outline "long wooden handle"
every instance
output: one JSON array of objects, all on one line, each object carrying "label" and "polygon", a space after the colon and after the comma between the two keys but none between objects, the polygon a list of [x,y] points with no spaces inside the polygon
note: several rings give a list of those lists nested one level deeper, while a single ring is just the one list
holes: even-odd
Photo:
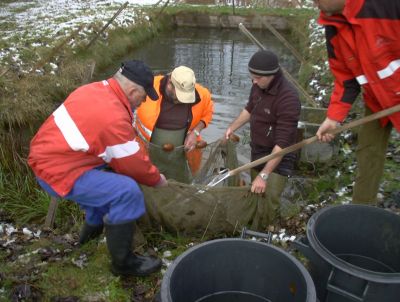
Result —
[{"label": "long wooden handle", "polygon": [[[318,140],[316,134],[315,136],[305,139],[282,150],[263,157],[254,161],[241,166],[233,170],[229,171],[229,176],[233,176],[241,172],[267,162],[268,161],[287,154],[291,152],[295,151],[301,148]],[[337,134],[341,132],[372,121],[392,114],[396,112],[400,111],[400,104],[375,113],[351,122],[344,125],[336,128],[332,130],[328,132],[332,134]]]}]

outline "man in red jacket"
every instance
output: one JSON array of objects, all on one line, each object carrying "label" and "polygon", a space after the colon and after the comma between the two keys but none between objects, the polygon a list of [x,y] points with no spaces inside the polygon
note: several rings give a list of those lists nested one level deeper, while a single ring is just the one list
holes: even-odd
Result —
[{"label": "man in red jacket", "polygon": [[[326,142],[333,139],[333,135],[326,131],[336,128],[338,124],[344,120],[362,88],[366,115],[391,107],[400,103],[400,5],[398,1],[386,0],[315,0],[321,12],[319,23],[325,26],[327,48],[330,67],[335,79],[333,92],[331,97],[326,119],[321,125],[317,133],[319,139]],[[376,204],[380,180],[383,174],[386,151],[391,131],[393,126],[400,132],[400,113],[396,113],[388,117],[375,122],[371,122],[362,126],[358,134],[357,158],[358,169],[353,190],[353,203]]]},{"label": "man in red jacket", "polygon": [[80,235],[81,244],[101,234],[104,225],[108,248],[112,259],[112,272],[117,275],[126,275],[145,276],[160,269],[161,260],[137,255],[132,252],[132,245],[135,220],[144,214],[145,210],[143,194],[138,183],[150,186],[166,186],[167,182],[165,178],[151,162],[145,152],[141,149],[132,125],[133,119],[133,110],[145,100],[147,95],[154,100],[159,97],[153,87],[153,74],[147,65],[140,61],[132,60],[123,63],[118,72],[110,79],[85,85],[72,92],[62,105],[58,107],[44,123],[32,140],[28,162],[35,174],[41,187],[52,195],[74,201],[85,211],[85,224]]}]

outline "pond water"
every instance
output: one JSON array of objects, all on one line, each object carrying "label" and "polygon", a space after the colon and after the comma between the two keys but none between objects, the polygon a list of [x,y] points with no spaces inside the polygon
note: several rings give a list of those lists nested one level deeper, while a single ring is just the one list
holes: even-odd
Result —
[{"label": "pond water", "polygon": [[[126,55],[123,59],[139,59],[145,61],[152,69],[155,74],[164,74],[173,70],[176,66],[184,65],[193,69],[196,76],[197,82],[208,88],[211,92],[215,108],[213,119],[208,128],[201,133],[206,142],[213,142],[222,137],[227,127],[245,106],[251,86],[251,82],[247,68],[248,60],[258,49],[240,30],[224,29],[214,29],[178,28],[178,29],[166,32],[149,41],[133,52]],[[296,59],[284,45],[267,30],[261,31],[253,30],[253,34],[260,42],[279,56],[281,65],[285,67],[294,77],[297,73],[299,65]],[[120,62],[116,62],[115,66],[111,66],[106,75],[112,74],[119,66]],[[244,131],[248,130],[248,125],[243,127]],[[238,133],[243,133],[242,128]]]}]

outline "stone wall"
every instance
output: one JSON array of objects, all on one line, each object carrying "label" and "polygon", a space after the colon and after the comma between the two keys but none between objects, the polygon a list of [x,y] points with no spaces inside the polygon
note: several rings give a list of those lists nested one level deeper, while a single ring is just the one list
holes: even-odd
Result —
[{"label": "stone wall", "polygon": [[288,24],[287,19],[283,17],[273,16],[260,16],[255,18],[254,16],[245,16],[223,15],[213,15],[197,13],[189,13],[185,12],[183,13],[179,13],[174,16],[174,23],[178,26],[201,27],[226,28],[238,28],[239,23],[243,23],[248,29],[261,29],[266,27],[262,24],[265,21],[272,25],[275,29],[280,30],[288,30]]}]

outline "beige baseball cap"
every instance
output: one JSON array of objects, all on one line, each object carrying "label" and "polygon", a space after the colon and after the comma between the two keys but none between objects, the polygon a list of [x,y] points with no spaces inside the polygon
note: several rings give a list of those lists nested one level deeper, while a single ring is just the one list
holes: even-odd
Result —
[{"label": "beige baseball cap", "polygon": [[171,80],[173,85],[174,85],[177,98],[181,103],[195,103],[195,87],[196,79],[193,70],[185,66],[179,66],[172,71],[171,76]]}]

